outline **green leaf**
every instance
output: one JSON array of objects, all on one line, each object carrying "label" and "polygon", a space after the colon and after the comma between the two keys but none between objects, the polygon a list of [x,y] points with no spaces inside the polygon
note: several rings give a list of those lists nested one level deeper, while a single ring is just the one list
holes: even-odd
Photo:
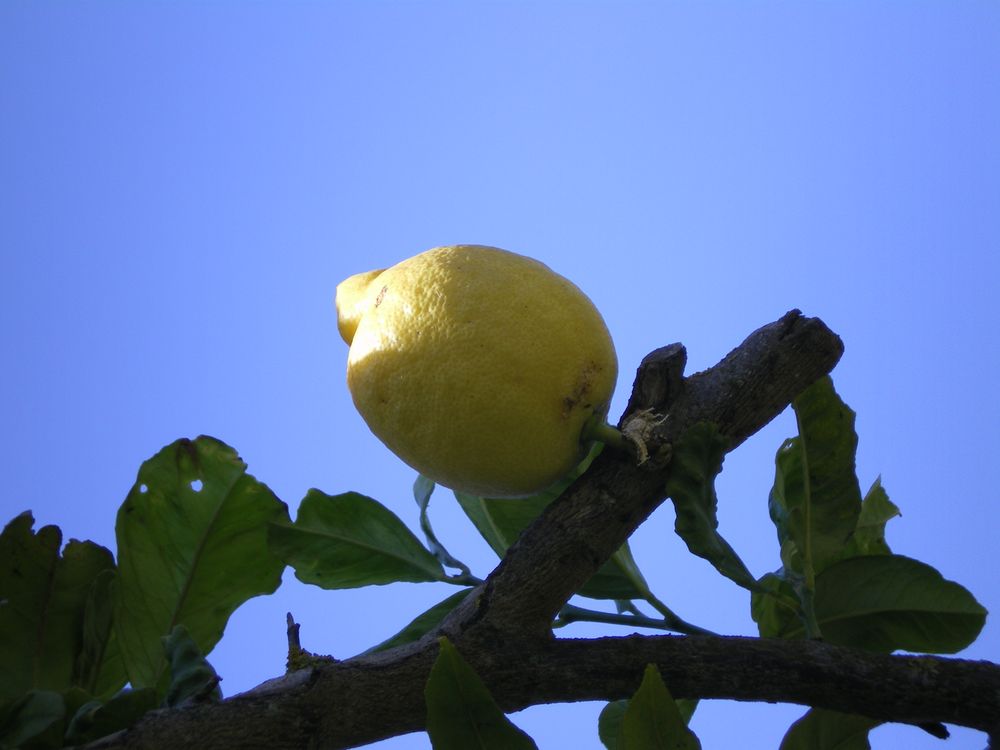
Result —
[{"label": "green leaf", "polygon": [[271,527],[269,538],[272,550],[295,569],[298,580],[328,589],[339,589],[400,582],[421,582],[445,580],[446,576],[439,562],[394,514],[375,500],[353,492],[332,497],[312,488],[302,501],[294,524],[276,524]]},{"label": "green leaf", "polygon": [[693,426],[673,448],[670,477],[666,490],[672,501],[676,512],[675,531],[685,542],[690,552],[708,561],[722,574],[742,587],[753,591],[758,584],[740,558],[718,531],[717,498],[714,486],[715,477],[720,473],[728,442],[713,423],[700,423]]},{"label": "green leaf", "polygon": [[779,750],[870,750],[868,732],[882,723],[877,720],[861,716],[813,708],[791,725],[782,742]]},{"label": "green leaf", "polygon": [[[768,573],[758,581],[758,589],[751,594],[751,616],[758,626],[759,636],[767,638],[779,638],[802,637],[802,621],[798,604],[798,596],[794,587],[780,574]],[[794,602],[796,606],[790,606]]]},{"label": "green leaf", "polygon": [[632,555],[629,544],[625,542],[612,556],[581,588],[577,594],[590,598],[619,600],[637,598],[644,599],[649,596],[649,588]]},{"label": "green leaf", "polygon": [[499,557],[503,557],[507,549],[527,526],[541,513],[543,509],[561,495],[589,466],[603,448],[603,444],[595,444],[586,458],[567,475],[543,491],[530,497],[513,499],[491,499],[455,492],[459,504],[485,540]]},{"label": "green leaf", "polygon": [[85,612],[94,581],[104,572],[114,569],[114,560],[110,550],[90,542],[70,541],[59,555],[63,535],[58,527],[46,526],[33,534],[34,519],[29,511],[14,518],[0,534],[0,672],[5,676],[0,682],[0,698],[18,698],[33,689],[61,691],[79,683],[75,669],[82,649]]},{"label": "green leaf", "polygon": [[438,539],[435,534],[431,525],[428,510],[430,499],[436,484],[424,475],[418,475],[413,488],[414,498],[420,510],[419,521],[423,533],[432,552],[442,565],[460,570],[463,575],[467,576],[471,575],[471,571],[464,563],[453,557]]},{"label": "green leaf", "polygon": [[849,557],[889,554],[892,553],[885,540],[885,524],[893,518],[900,515],[900,509],[889,500],[888,496],[881,484],[880,476],[875,481],[862,502],[861,510],[854,533],[849,541],[844,556]]},{"label": "green leaf", "polygon": [[396,634],[388,639],[364,652],[366,654],[378,652],[416,641],[442,622],[447,615],[465,599],[472,589],[468,588],[458,591],[419,615]]},{"label": "green leaf", "polygon": [[[815,614],[825,640],[831,643],[882,652],[901,650],[929,653],[955,653],[973,642],[983,627],[987,612],[963,586],[945,579],[933,567],[907,557],[889,554],[849,558],[834,564],[817,577],[814,601]],[[768,596],[754,594],[752,612],[762,637],[804,638],[802,620]],[[761,579],[762,587],[787,597],[795,594],[791,584],[778,575],[770,574]]]},{"label": "green leaf", "polygon": [[137,690],[126,690],[122,691],[106,702],[90,701],[79,708],[71,719],[66,734],[66,741],[73,744],[84,744],[129,727],[136,723],[145,714],[158,706],[158,698],[155,690],[150,687]]},{"label": "green leaf", "polygon": [[440,652],[432,668],[425,690],[427,709],[427,730],[434,750],[537,750],[535,743],[523,732],[511,723],[495,703],[486,685],[447,639],[442,637],[439,641]]},{"label": "green leaf", "polygon": [[[804,596],[802,576],[783,568],[776,574],[767,574],[758,582],[759,590],[752,593],[751,611],[762,637],[802,637],[802,604],[799,596]],[[884,530],[886,522],[899,514],[899,510],[889,499],[877,478],[863,500],[855,530],[842,552],[844,559],[853,557],[891,554],[884,538]],[[788,606],[790,602],[796,602],[795,608]]]},{"label": "green leaf", "polygon": [[82,647],[76,663],[76,683],[90,694],[102,698],[109,698],[120,690],[127,683],[127,675],[118,650],[113,627],[114,595],[113,589],[117,575],[115,570],[109,569],[101,572],[93,581],[84,610],[82,638]]},{"label": "green leaf", "polygon": [[846,559],[832,566],[816,578],[815,610],[824,638],[831,643],[887,653],[898,649],[928,653],[956,653],[974,641],[984,625],[987,612],[965,587],[944,579],[938,571],[922,562],[898,555],[880,555]]},{"label": "green leaf", "polygon": [[190,702],[210,700],[215,701],[221,700],[222,696],[219,687],[220,678],[202,654],[186,629],[183,625],[176,625],[170,634],[162,639],[165,653],[170,666],[171,681],[166,694],[165,702],[167,706],[174,707]]},{"label": "green leaf", "polygon": [[618,739],[617,750],[701,750],[700,741],[688,727],[654,664],[648,664],[641,685],[629,702],[622,718]]},{"label": "green leaf", "polygon": [[[568,475],[543,492],[527,498],[489,499],[458,492],[454,493],[461,508],[496,554],[502,558],[508,548],[537,516],[581,475],[604,446],[598,443],[585,460]],[[627,541],[593,576],[578,593],[589,598],[604,599],[622,599],[645,598],[649,590],[633,558]]]},{"label": "green leaf", "polygon": [[154,687],[166,690],[167,663],[160,640],[178,624],[185,624],[201,652],[208,653],[218,641],[232,612],[250,597],[273,592],[279,584],[284,565],[267,547],[267,524],[288,519],[287,507],[264,485],[246,472],[246,466],[231,447],[204,435],[194,440],[182,439],[170,444],[142,465],[135,483],[118,513],[116,528],[120,556],[115,618],[117,642],[133,688]]},{"label": "green leaf", "polygon": [[[618,750],[618,745],[622,722],[630,700],[625,699],[609,702],[602,710],[598,720],[598,730],[600,740],[608,750]],[[689,724],[698,704],[698,699],[678,699],[674,701],[685,725]]]},{"label": "green leaf", "polygon": [[598,718],[598,732],[600,740],[607,750],[618,750],[618,743],[622,722],[629,703],[627,699],[610,702],[603,708]]},{"label": "green leaf", "polygon": [[777,454],[775,480],[769,500],[771,516],[777,528],[784,566],[793,572],[805,575],[808,581],[842,556],[849,538],[855,529],[861,511],[861,496],[855,472],[856,433],[854,429],[855,415],[838,397],[828,376],[806,389],[793,403],[800,435],[784,442]]},{"label": "green leaf", "polygon": [[675,703],[682,718],[685,724],[689,724],[696,710],[699,703],[699,699],[675,699]]},{"label": "green leaf", "polygon": [[62,696],[56,692],[44,690],[33,690],[15,700],[4,700],[0,705],[0,750],[20,748],[30,741],[34,741],[40,747],[58,748],[62,746],[62,731],[55,731],[65,716],[65,704]]}]

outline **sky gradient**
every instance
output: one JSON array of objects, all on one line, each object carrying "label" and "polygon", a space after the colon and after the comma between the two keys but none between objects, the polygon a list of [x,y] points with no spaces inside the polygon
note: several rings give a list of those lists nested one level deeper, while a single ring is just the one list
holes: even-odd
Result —
[{"label": "sky gradient", "polygon": [[[421,3],[415,2],[7,2],[0,4],[0,385],[2,521],[31,508],[37,521],[114,548],[114,517],[142,461],[176,438],[210,434],[236,447],[254,474],[294,509],[311,486],[332,494],[352,490],[377,498],[416,529],[411,473],[367,429],[350,402],[332,301],[335,284],[352,273],[387,266],[438,244],[492,244],[537,258],[577,283],[602,311],[617,345],[621,374],[611,417],[623,410],[637,363],[653,348],[681,340],[692,372],[714,364],[750,332],[794,307],[821,318],[846,342],[834,384],[858,415],[858,471],[863,490],[878,476],[904,515],[887,527],[893,551],[919,558],[970,589],[991,612],[1000,612],[995,546],[1000,520],[997,491],[1000,249],[1000,5],[988,2]],[[288,570],[281,590],[238,609],[212,659],[230,696],[284,670],[286,610],[295,613],[306,649],[343,658],[365,649],[453,591],[444,584],[404,584],[333,593],[301,585]],[[660,597],[685,618],[725,634],[755,634],[746,595],[685,551],[666,506],[632,537],[635,556]],[[721,530],[757,576],[781,565],[767,507],[775,451],[795,426],[787,412],[731,455],[718,482]],[[774,749],[801,707],[704,702],[691,723],[706,748]],[[511,717],[545,749],[597,747],[597,703],[534,708]],[[441,489],[430,506],[436,530],[455,554],[484,576],[497,560]],[[917,729],[892,727],[873,733],[873,748],[943,748]],[[994,613],[967,657],[1000,661],[1000,633]],[[430,743],[422,733],[385,741],[379,748],[424,750]],[[957,729],[949,749],[982,750],[983,736]],[[580,625],[564,635],[619,632]]]}]

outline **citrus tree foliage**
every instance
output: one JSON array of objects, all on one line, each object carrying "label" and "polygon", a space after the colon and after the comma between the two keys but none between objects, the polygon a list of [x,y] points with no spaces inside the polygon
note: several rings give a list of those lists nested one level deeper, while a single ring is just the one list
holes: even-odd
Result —
[{"label": "citrus tree foliage", "polygon": [[[310,489],[292,521],[284,503],[250,474],[233,449],[210,437],[177,440],[144,463],[116,518],[117,557],[100,545],[73,540],[63,546],[61,529],[50,525],[35,531],[30,511],[8,522],[0,541],[0,748],[56,748],[86,742],[131,725],[150,709],[220,699],[219,678],[204,658],[222,637],[230,614],[249,598],[276,590],[285,566],[291,566],[300,580],[329,590],[407,581],[443,581],[456,585],[456,592],[408,623],[372,652],[415,641],[438,625],[481,579],[447,552],[432,530],[428,505],[435,486],[421,477],[414,486],[423,543],[401,519],[375,500],[353,492],[333,496]],[[669,494],[676,510],[676,531],[690,549],[748,592],[748,609],[762,637],[792,639],[813,638],[875,652],[955,653],[976,640],[987,614],[971,593],[921,561],[893,553],[885,542],[884,527],[899,512],[877,478],[863,495],[855,471],[854,415],[824,377],[793,401],[799,432],[778,447],[769,507],[782,567],[755,577],[718,531],[714,478],[721,472],[724,446],[712,424],[697,424],[673,450]],[[536,744],[502,714],[485,683],[444,637],[426,684],[427,730],[435,749],[533,748]],[[673,700],[655,665],[649,665],[633,698],[607,704],[594,731],[609,750],[695,749],[701,746],[687,725],[697,702]],[[580,596],[614,602],[616,612],[566,605],[552,626],[588,619],[694,634],[701,629],[679,619],[652,591],[625,544],[579,592]],[[520,500],[501,500],[458,494],[456,499],[474,527],[500,557],[528,524],[586,468],[594,453],[574,473],[542,494]],[[868,748],[868,731],[878,723],[864,717],[811,709],[789,729],[780,749]]]}]

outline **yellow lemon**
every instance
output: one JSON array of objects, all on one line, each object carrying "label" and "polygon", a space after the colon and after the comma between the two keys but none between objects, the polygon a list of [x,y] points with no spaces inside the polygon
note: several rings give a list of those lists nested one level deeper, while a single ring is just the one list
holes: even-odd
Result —
[{"label": "yellow lemon", "polygon": [[338,330],[350,347],[346,377],[355,405],[372,431],[400,458],[436,483],[462,492],[491,497],[518,497],[541,491],[574,467],[585,451],[580,432],[589,419],[605,417],[617,375],[617,362],[610,334],[594,305],[576,286],[538,261],[496,248],[472,245],[433,248],[390,268],[352,276],[337,286]]}]

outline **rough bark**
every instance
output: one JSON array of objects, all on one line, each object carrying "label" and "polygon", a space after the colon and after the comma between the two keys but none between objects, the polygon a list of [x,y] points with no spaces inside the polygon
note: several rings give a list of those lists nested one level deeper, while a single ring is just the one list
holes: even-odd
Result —
[{"label": "rough bark", "polygon": [[522,534],[493,573],[435,631],[416,643],[378,654],[301,670],[220,703],[154,712],[131,729],[93,745],[104,748],[345,748],[424,728],[423,686],[437,652],[437,635],[446,634],[488,684],[498,703],[507,711],[542,703],[627,697],[637,688],[646,663],[656,663],[675,697],[791,702],[914,724],[952,723],[995,733],[1000,729],[1000,667],[991,663],[929,657],[879,655],[815,642],[697,636],[633,636],[584,640],[554,638],[549,624],[559,610],[662,501],[669,470],[669,446],[697,422],[716,423],[733,449],[777,415],[808,385],[830,372],[843,352],[840,340],[822,322],[793,311],[751,335],[714,368],[683,378],[685,350],[677,344],[652,352],[640,366],[629,405],[619,425],[629,434],[641,435],[648,458],[640,464],[634,456],[605,450],[590,469]]}]

